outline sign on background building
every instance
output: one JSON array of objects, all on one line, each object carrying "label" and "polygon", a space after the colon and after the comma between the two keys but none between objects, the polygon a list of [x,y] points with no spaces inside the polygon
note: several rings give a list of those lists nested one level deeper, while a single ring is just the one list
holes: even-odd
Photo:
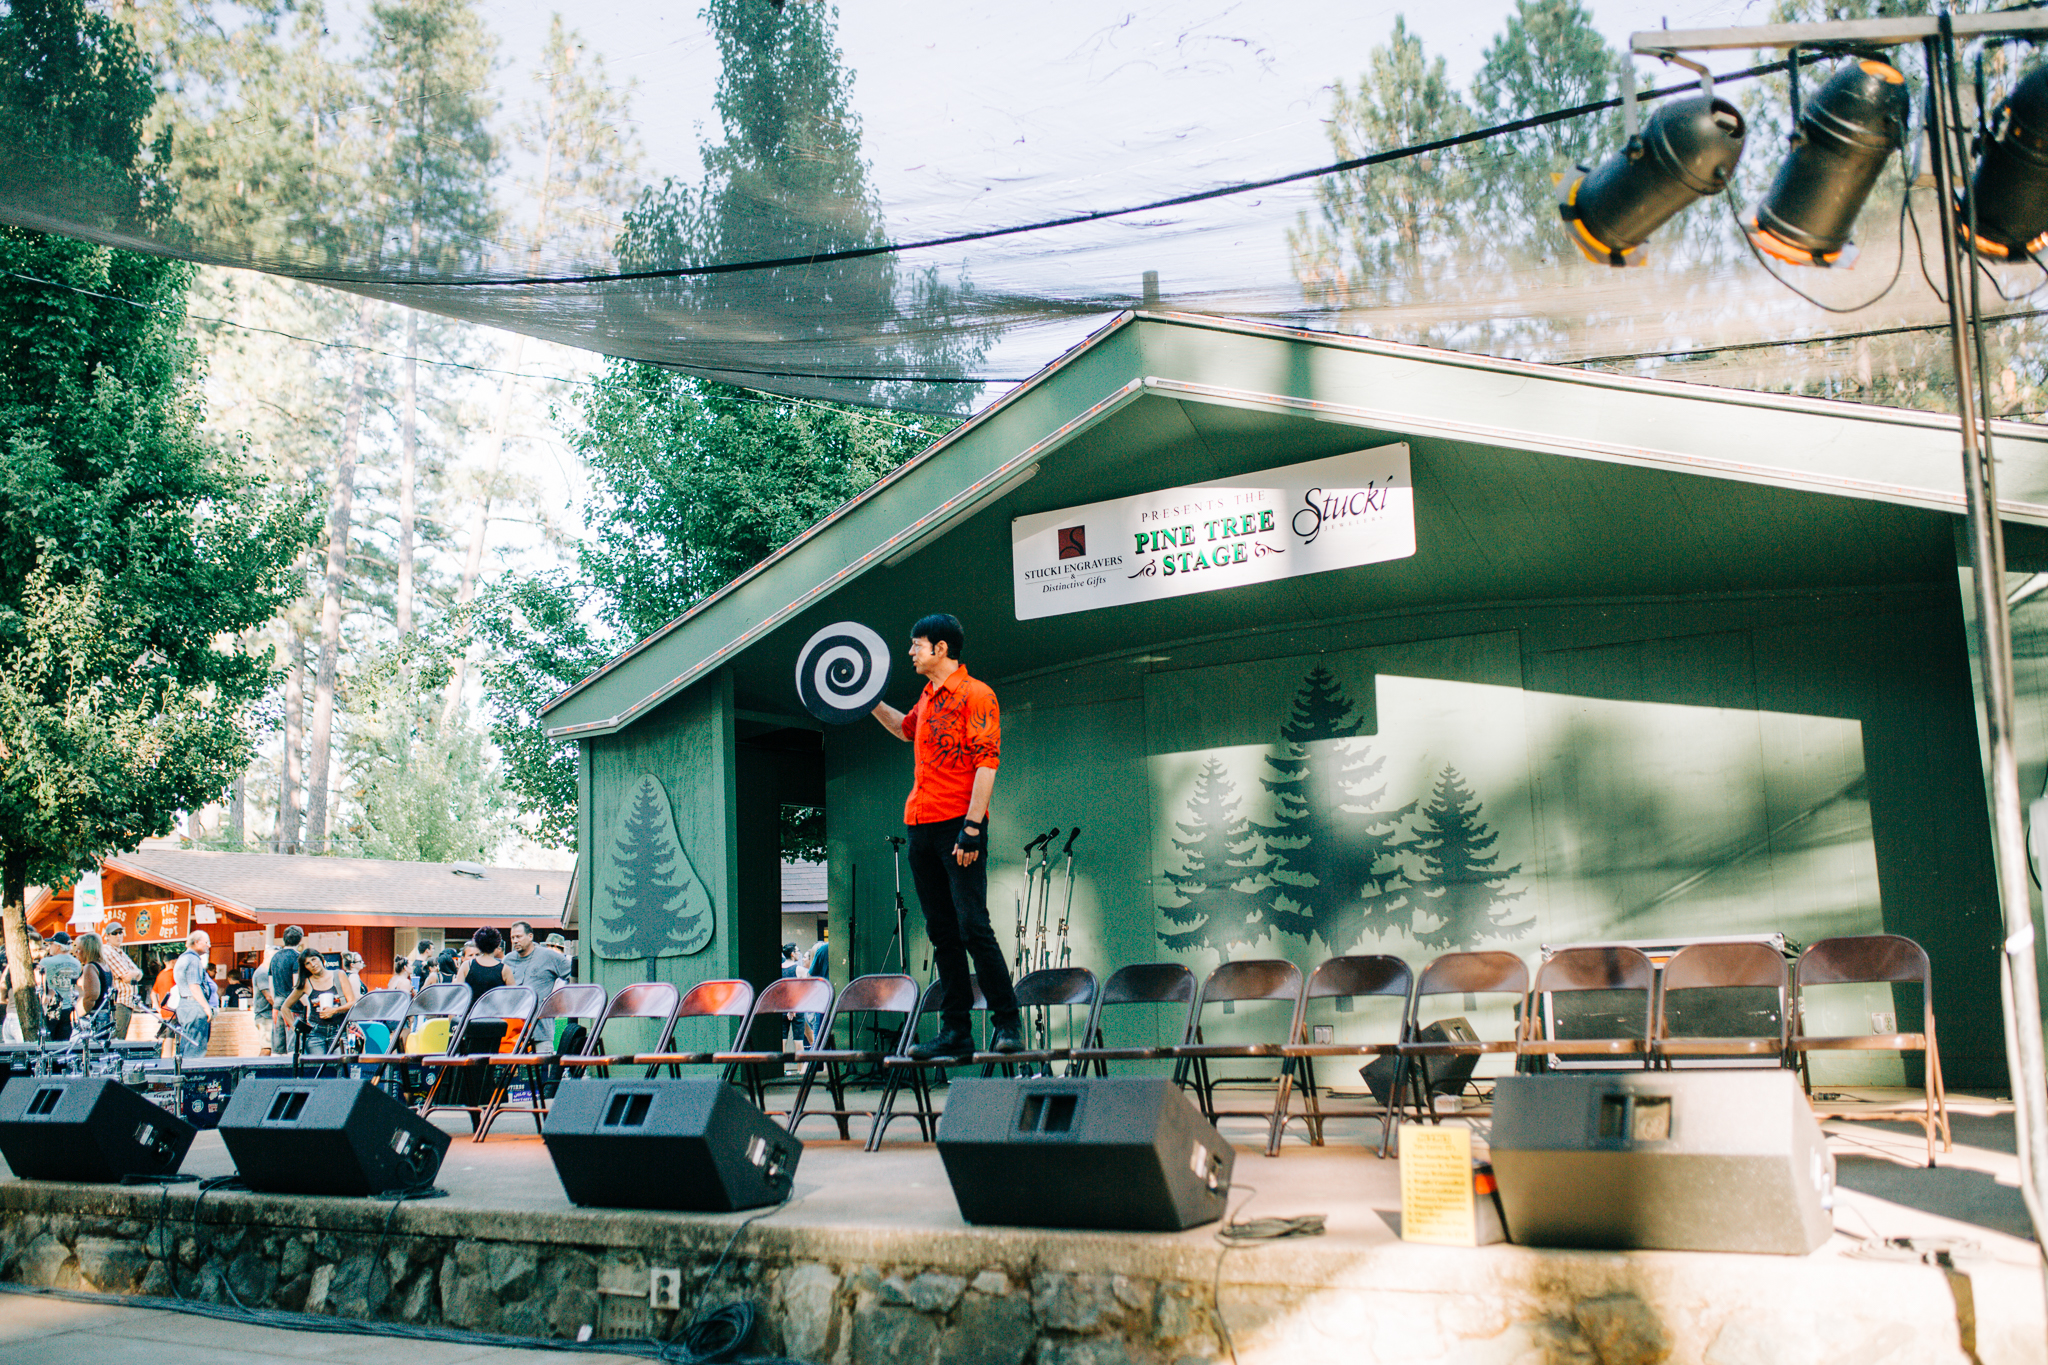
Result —
[{"label": "sign on background building", "polygon": [[1026,516],[1012,521],[1014,613],[1022,620],[1174,597],[1403,558],[1415,553],[1413,491],[1405,442],[1241,476]]}]

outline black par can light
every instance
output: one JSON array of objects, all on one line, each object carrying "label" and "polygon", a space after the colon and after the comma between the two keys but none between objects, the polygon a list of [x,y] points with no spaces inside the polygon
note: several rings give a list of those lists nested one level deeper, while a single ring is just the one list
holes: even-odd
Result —
[{"label": "black par can light", "polygon": [[2018,260],[2036,255],[2048,242],[2048,64],[2030,71],[1993,112],[1982,154],[1971,183],[1977,222],[1974,238],[1966,225],[1961,229],[1979,254],[1993,260]]},{"label": "black par can light", "polygon": [[1847,266],[1855,259],[1848,243],[1851,229],[1893,150],[1903,147],[1911,102],[1903,73],[1883,61],[1865,57],[1845,64],[1824,84],[1800,117],[1789,154],[1761,205],[1744,225],[1759,251],[1794,265]]},{"label": "black par can light", "polygon": [[1559,209],[1573,243],[1594,263],[1621,266],[1642,263],[1635,253],[1654,232],[1684,207],[1724,190],[1743,149],[1747,126],[1740,112],[1727,101],[1703,95],[1673,101],[1660,108],[1638,136],[1596,168],[1567,182],[1560,197]]}]

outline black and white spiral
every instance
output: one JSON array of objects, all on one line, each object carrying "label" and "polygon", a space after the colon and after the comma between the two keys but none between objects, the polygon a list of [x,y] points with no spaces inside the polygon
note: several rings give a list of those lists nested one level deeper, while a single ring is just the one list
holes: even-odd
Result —
[{"label": "black and white spiral", "polygon": [[876,632],[858,622],[845,621],[828,626],[815,633],[801,651],[795,668],[798,693],[805,709],[821,721],[833,724],[850,724],[866,716],[880,699],[889,681],[892,659],[885,643]]}]

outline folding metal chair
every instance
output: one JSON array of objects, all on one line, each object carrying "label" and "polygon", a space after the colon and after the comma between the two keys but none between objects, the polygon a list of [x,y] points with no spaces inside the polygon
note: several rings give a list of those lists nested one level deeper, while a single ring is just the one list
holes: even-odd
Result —
[{"label": "folding metal chair", "polygon": [[[1811,1101],[1811,1081],[1806,1064],[1808,1056],[1817,1050],[1923,1052],[1923,1106],[1898,1106],[1875,1101],[1813,1103],[1817,1116],[1850,1119],[1909,1117],[1922,1124],[1927,1136],[1928,1166],[1935,1166],[1935,1131],[1939,1127],[1944,1152],[1954,1150],[1937,1043],[1931,985],[1931,965],[1925,950],[1913,940],[1898,935],[1876,934],[1819,939],[1801,954],[1793,971],[1798,993],[1795,1009],[1796,1029],[1790,1041]],[[1920,987],[1922,1018],[1920,1031],[1864,1035],[1828,1036],[1807,1034],[1804,1021],[1807,991],[1813,987],[1872,984],[1916,984]]]},{"label": "folding metal chair", "polygon": [[[1334,957],[1319,965],[1310,975],[1301,996],[1289,1042],[1281,1048],[1284,1059],[1272,1114],[1267,1154],[1277,1156],[1289,1114],[1290,1089],[1298,1072],[1304,1112],[1298,1116],[1305,1124],[1311,1145],[1323,1146],[1323,1119],[1314,1067],[1316,1058],[1396,1057],[1415,977],[1405,960],[1391,955],[1349,955]],[[1355,1013],[1357,1001],[1380,998],[1396,1002],[1391,1040],[1312,1042],[1310,1012],[1315,1001],[1329,1001],[1337,1011]],[[1382,1136],[1394,1111],[1393,1096],[1382,1108]]]},{"label": "folding metal chair", "polygon": [[[1509,995],[1522,1015],[1526,1015],[1530,980],[1527,967],[1517,955],[1499,950],[1447,952],[1427,964],[1417,980],[1397,1054],[1397,1065],[1388,1097],[1391,1106],[1397,1106],[1404,1091],[1417,1108],[1418,1118],[1440,1123],[1431,1096],[1451,1085],[1451,1093],[1462,1091],[1478,1062],[1488,1055],[1517,1053],[1517,1036],[1490,1040],[1477,1037],[1425,1039],[1424,1002],[1446,995],[1472,996]],[[1392,1115],[1385,1124],[1379,1155],[1386,1156],[1392,1129]],[[1433,1061],[1442,1067],[1434,1079],[1430,1073]]]},{"label": "folding metal chair", "polygon": [[[458,982],[426,986],[414,995],[400,1019],[397,1035],[388,1051],[358,1055],[354,1062],[374,1068],[369,1078],[377,1085],[388,1085],[394,1096],[411,1105],[424,1096],[425,1082],[413,1073],[428,1055],[443,1055],[460,1035],[461,1026],[476,996],[467,986]],[[423,1036],[430,1033],[437,1022],[445,1030],[435,1046],[422,1047]]]},{"label": "folding metal chair", "polygon": [[[674,983],[657,981],[631,984],[618,990],[595,1026],[582,1055],[560,1058],[566,1076],[610,1075],[612,1065],[648,1064],[647,1077],[654,1077],[660,1065],[645,1060],[650,1056],[667,1056],[685,1005],[695,1006],[693,1017],[709,1017],[726,1011],[716,1007],[732,1004],[742,1017],[752,1002],[752,986],[743,981],[712,981],[697,984],[686,998]],[[609,1044],[605,1036],[614,1023],[633,1020],[651,1027],[656,1034],[650,1050],[615,1051],[616,1035]]]},{"label": "folding metal chair", "polygon": [[[899,974],[879,974],[856,978],[837,994],[818,1040],[828,1045],[811,1048],[802,1055],[805,1063],[802,1079],[786,1126],[793,1134],[805,1117],[828,1116],[834,1118],[841,1139],[850,1140],[849,1118],[876,1114],[878,1110],[849,1109],[845,1096],[850,1068],[865,1067],[880,1070],[886,1057],[899,1054],[908,1046],[906,1039],[918,1015],[919,989],[913,977]],[[884,1047],[830,1047],[842,1025],[848,1030],[849,1042],[859,1039],[862,1019],[867,1020],[870,1036],[882,1031]],[[808,1106],[821,1067],[834,1107],[815,1111]],[[882,1015],[901,1015],[901,1023],[891,1032],[877,1029]]]},{"label": "folding metal chair", "polygon": [[[771,1082],[784,1079],[783,1069],[790,1058],[779,1046],[792,1016],[831,1014],[835,991],[828,977],[778,977],[756,995],[752,1012],[740,1027],[734,1049],[715,1053],[708,1060],[726,1068],[726,1079],[739,1085],[764,1114],[769,1113],[766,1090]],[[777,1022],[776,1046],[773,1050],[752,1046],[754,1036],[770,1018]]]},{"label": "folding metal chair", "polygon": [[[1691,943],[1668,958],[1661,972],[1653,1045],[1655,1059],[1668,1067],[1673,1059],[1771,1057],[1782,1067],[1789,1058],[1789,972],[1782,953],[1763,943]],[[1728,1001],[1727,991],[1772,992],[1773,1032],[1710,1035],[1674,1032],[1672,1016],[1675,995],[1680,1006],[1693,1002]]]},{"label": "folding metal chair", "polygon": [[[1053,1010],[1066,1011],[1065,1043],[1012,1053],[976,1052],[973,1061],[999,1069],[1005,1075],[1053,1075],[1053,1063],[1067,1061],[1069,1074],[1074,1070],[1070,1059],[1074,1047],[1088,1039],[1094,1019],[1094,1008],[1099,992],[1096,976],[1089,969],[1077,967],[1055,967],[1032,970],[1013,984],[1018,1005],[1028,1023],[1037,1012],[1046,1043],[1051,1044]],[[1075,1025],[1075,1010],[1082,1010],[1080,1025]]]},{"label": "folding metal chair", "polygon": [[[1253,959],[1220,964],[1204,981],[1193,1013],[1194,1031],[1191,1039],[1173,1049],[1174,1057],[1189,1064],[1186,1075],[1191,1082],[1203,1114],[1213,1124],[1226,1114],[1215,1107],[1214,1093],[1220,1086],[1261,1082],[1263,1078],[1238,1076],[1218,1077],[1211,1074],[1211,1061],[1251,1059],[1279,1059],[1299,1017],[1304,980],[1300,968],[1290,961]],[[1287,1005],[1286,1021],[1271,1029],[1270,1040],[1236,1043],[1205,1042],[1202,1021],[1209,1006],[1235,1006],[1262,1002]],[[1241,1116],[1253,1114],[1270,1120],[1271,1108],[1232,1112]],[[1272,1078],[1277,1090],[1279,1076]]]},{"label": "folding metal chair", "polygon": [[349,1009],[337,1034],[337,1038],[347,1038],[352,1028],[360,1030],[362,1026],[382,1026],[387,1036],[385,1045],[376,1047],[365,1046],[359,1053],[345,1051],[327,1054],[301,1055],[297,1058],[298,1074],[303,1075],[308,1067],[313,1068],[313,1075],[344,1073],[349,1064],[362,1060],[372,1061],[388,1055],[389,1040],[397,1035],[412,1006],[412,999],[408,992],[401,990],[384,990],[364,993]]},{"label": "folding metal chair", "polygon": [[[597,1036],[593,1026],[605,1014],[608,1002],[606,988],[595,984],[562,984],[542,1002],[517,1052],[486,1057],[485,1064],[495,1083],[490,1090],[491,1100],[474,1138],[483,1141],[497,1118],[506,1113],[530,1113],[534,1118],[537,1132],[543,1131],[542,1120],[547,1111],[547,1089],[550,1082],[559,1078],[558,1060],[546,1035],[549,1023],[565,1020],[582,1023],[587,1031],[581,1050],[586,1051]],[[522,1105],[510,1102],[512,1085],[523,1082],[528,1099]]]},{"label": "folding metal chair", "polygon": [[[923,1060],[908,1056],[910,1047],[916,1043],[923,1018],[941,1013],[944,982],[934,981],[925,989],[917,1014],[903,1036],[902,1052],[884,1059],[885,1085],[865,1150],[876,1151],[888,1124],[901,1115],[895,1112],[895,1102],[907,1082],[917,1106],[914,1112],[923,1141],[934,1141],[938,1114],[932,1095],[931,1077],[935,1072],[942,1078],[946,1068],[964,1063]],[[987,1004],[977,976],[971,976],[971,1011],[986,1018]]]},{"label": "folding metal chair", "polygon": [[[1516,1053],[1531,1071],[1547,1065],[1549,1058],[1639,1058],[1646,1069],[1651,1066],[1657,972],[1649,957],[1638,949],[1622,945],[1560,948],[1539,966],[1531,990],[1531,1006],[1525,1013]],[[1638,994],[1642,996],[1640,1015],[1629,1005],[1589,1018],[1565,1019],[1557,1009],[1557,996],[1581,993]]]},{"label": "folding metal chair", "polygon": [[[1072,1050],[1073,1071],[1106,1076],[1108,1063],[1172,1060],[1175,1048],[1191,1039],[1200,984],[1190,969],[1179,963],[1131,964],[1115,970],[1103,984],[1085,1037],[1087,1045]],[[1170,1042],[1141,1045],[1107,1045],[1108,1012],[1115,1007],[1120,1018],[1128,1017],[1126,1006],[1152,1006],[1155,1017],[1161,1009],[1168,1011],[1169,1025],[1164,1031]],[[1177,1061],[1173,1073],[1178,1084],[1185,1067]]]},{"label": "folding metal chair", "polygon": [[[444,1109],[460,1109],[471,1115],[473,1125],[479,1127],[489,1104],[487,1064],[497,1053],[451,1051],[444,1055],[421,1058],[422,1064],[434,1074],[420,1113],[424,1117]],[[478,996],[465,1018],[455,1048],[465,1047],[468,1034],[482,1024],[500,1023],[499,1047],[509,1042],[516,1048],[523,1041],[539,1004],[536,992],[527,986],[498,986]],[[451,1085],[450,1077],[461,1078]],[[444,1089],[451,1093],[444,1099]]]}]

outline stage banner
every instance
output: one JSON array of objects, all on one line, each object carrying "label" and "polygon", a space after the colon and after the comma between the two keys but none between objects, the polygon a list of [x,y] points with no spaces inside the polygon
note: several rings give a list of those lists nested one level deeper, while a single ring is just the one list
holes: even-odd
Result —
[{"label": "stage banner", "polygon": [[1014,599],[1017,620],[1026,620],[1199,593],[1402,558],[1414,554],[1414,512],[1407,443],[1398,443],[1241,476],[1016,518],[1012,524]]}]

